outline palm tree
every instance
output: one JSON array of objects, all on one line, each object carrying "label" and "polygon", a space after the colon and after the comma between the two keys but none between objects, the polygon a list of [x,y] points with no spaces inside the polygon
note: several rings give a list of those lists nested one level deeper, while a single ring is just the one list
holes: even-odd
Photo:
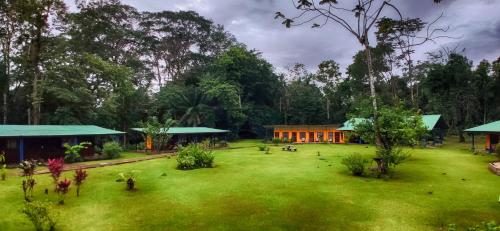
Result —
[{"label": "palm tree", "polygon": [[188,126],[195,127],[204,124],[206,124],[208,119],[212,117],[213,113],[212,108],[208,104],[210,99],[207,95],[202,92],[197,88],[186,88],[183,93],[178,96],[175,103],[178,109],[182,114],[180,121],[184,126]]}]

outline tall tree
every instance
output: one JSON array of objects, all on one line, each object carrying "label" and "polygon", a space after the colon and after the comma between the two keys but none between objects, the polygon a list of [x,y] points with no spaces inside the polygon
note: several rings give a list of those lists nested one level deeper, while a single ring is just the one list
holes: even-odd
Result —
[{"label": "tall tree", "polygon": [[58,22],[51,23],[50,19],[59,20],[63,17],[66,11],[66,7],[64,1],[60,0],[31,0],[29,1],[20,1],[16,2],[20,15],[20,20],[25,26],[25,31],[23,31],[26,41],[25,40],[26,46],[24,51],[27,63],[27,73],[30,77],[29,82],[32,88],[31,97],[31,111],[32,115],[31,122],[36,125],[40,123],[41,117],[41,108],[43,100],[44,84],[44,79],[42,66],[42,58],[46,43],[45,42],[44,37],[48,36],[51,32],[51,25]]}]

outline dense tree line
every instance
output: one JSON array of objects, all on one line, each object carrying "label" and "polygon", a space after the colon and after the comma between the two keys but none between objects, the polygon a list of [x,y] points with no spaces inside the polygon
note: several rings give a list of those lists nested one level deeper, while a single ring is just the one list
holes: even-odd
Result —
[{"label": "dense tree line", "polygon": [[[396,22],[383,18],[377,25],[377,45],[369,48],[373,70],[367,69],[366,50],[356,53],[346,73],[342,73],[337,63],[331,59],[320,63],[313,74],[304,65],[296,64],[286,73],[276,73],[272,65],[261,57],[260,53],[246,48],[222,27],[192,11],[142,12],[117,0],[95,1],[77,1],[77,12],[69,12],[62,0],[11,1],[3,0],[0,4],[0,69],[2,100],[1,121],[6,124],[94,124],[126,131],[151,117],[164,121],[172,117],[184,126],[208,126],[229,129],[236,135],[247,137],[263,136],[265,124],[317,124],[340,123],[370,104],[370,75],[374,76],[379,105],[398,105],[402,103],[408,108],[415,108],[424,113],[438,113],[444,115],[454,133],[460,134],[463,128],[500,118],[500,59],[490,63],[485,60],[475,66],[464,55],[457,52],[430,56],[428,60],[417,62],[411,59],[412,49],[398,49],[398,38],[392,30]],[[421,30],[423,24],[419,20],[408,22],[404,32]]]}]

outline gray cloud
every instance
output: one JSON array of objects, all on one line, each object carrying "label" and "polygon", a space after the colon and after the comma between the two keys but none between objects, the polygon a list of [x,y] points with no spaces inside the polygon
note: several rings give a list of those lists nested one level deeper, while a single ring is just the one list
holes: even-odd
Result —
[{"label": "gray cloud", "polygon": [[[166,1],[150,0],[121,0],[126,4],[131,5],[143,11],[180,10],[191,10],[195,11],[219,24],[224,25],[226,29],[236,36],[239,41],[245,43],[249,48],[261,51],[263,56],[279,70],[295,63],[304,63],[308,68],[313,69],[323,60],[332,59],[340,63],[341,67],[345,68],[352,61],[352,57],[361,47],[348,33],[337,26],[332,24],[319,29],[311,29],[309,25],[287,29],[279,21],[273,19],[275,11],[280,11],[286,14],[298,13],[293,7],[290,0],[170,0]],[[492,0],[446,0],[441,4],[434,4],[432,0],[411,1],[393,1],[398,5],[405,16],[412,17],[420,17],[425,21],[431,21],[444,12],[444,16],[438,23],[442,26],[450,26],[449,35],[460,37],[460,39],[441,39],[435,43],[428,43],[418,48],[416,52],[416,59],[426,59],[425,52],[436,50],[443,46],[460,46],[466,48],[466,54],[476,62],[484,58],[491,60],[495,59],[500,53],[500,18],[497,14],[500,10],[500,1]]]}]

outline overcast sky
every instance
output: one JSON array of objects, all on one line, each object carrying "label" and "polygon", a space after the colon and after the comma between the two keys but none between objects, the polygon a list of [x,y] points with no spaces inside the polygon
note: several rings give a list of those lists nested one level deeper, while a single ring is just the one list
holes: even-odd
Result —
[{"label": "overcast sky", "polygon": [[[245,44],[251,49],[255,49],[262,52],[263,57],[275,66],[277,70],[281,71],[295,63],[302,63],[312,70],[323,60],[332,59],[338,62],[343,69],[352,62],[352,57],[361,47],[351,35],[334,24],[328,25],[320,29],[313,29],[308,25],[286,29],[279,20],[274,20],[274,13],[278,11],[283,12],[287,16],[297,12],[289,0],[145,0],[122,0],[123,3],[131,5],[141,11],[184,10],[193,10],[219,24],[224,25],[226,29],[236,36],[237,40]],[[450,29],[447,34],[451,36],[460,37],[459,39],[439,39],[436,44],[429,43],[418,48],[416,52],[417,59],[426,59],[425,52],[435,50],[441,47],[452,47],[459,46],[459,50],[466,49],[465,54],[477,64],[482,59],[493,60],[500,56],[500,0],[445,0],[440,4],[434,4],[432,0],[395,0],[392,2],[400,8],[404,16],[411,17],[419,17],[426,21],[431,21],[444,12],[443,18],[439,21],[441,25],[448,25]],[[66,0],[72,3],[74,0]]]}]

